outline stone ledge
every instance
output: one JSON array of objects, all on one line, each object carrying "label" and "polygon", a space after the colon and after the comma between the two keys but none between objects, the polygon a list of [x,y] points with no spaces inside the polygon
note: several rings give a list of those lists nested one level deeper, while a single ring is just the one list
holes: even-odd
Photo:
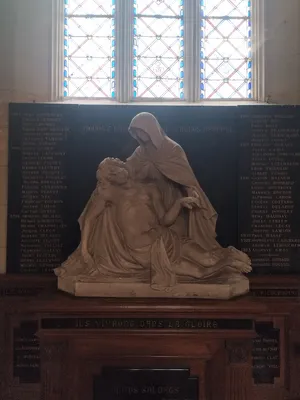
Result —
[{"label": "stone ledge", "polygon": [[225,283],[207,283],[179,284],[167,290],[157,290],[152,288],[149,284],[143,283],[121,283],[85,282],[76,281],[72,278],[58,278],[58,289],[78,297],[105,297],[122,298],[126,297],[137,298],[191,298],[214,299],[228,299],[245,294],[249,291],[249,280],[242,275],[229,280]]}]

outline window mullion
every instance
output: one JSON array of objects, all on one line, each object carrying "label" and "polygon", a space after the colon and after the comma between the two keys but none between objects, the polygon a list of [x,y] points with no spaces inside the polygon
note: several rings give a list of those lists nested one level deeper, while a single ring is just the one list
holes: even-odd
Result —
[{"label": "window mullion", "polygon": [[251,20],[252,28],[252,71],[253,99],[259,101],[265,101],[265,49],[264,42],[265,44],[264,33],[265,3],[265,0],[252,0],[252,22]]},{"label": "window mullion", "polygon": [[184,3],[184,97],[187,102],[193,102],[193,72],[192,74],[193,66],[193,23],[192,25],[193,17],[193,4],[194,0],[186,0]]},{"label": "window mullion", "polygon": [[194,102],[199,99],[200,81],[199,83],[200,72],[199,67],[200,69],[200,21],[199,0],[186,0],[184,4],[184,41],[185,60],[184,58],[185,72],[184,74],[185,78],[184,86],[185,84],[185,100],[189,102]]},{"label": "window mullion", "polygon": [[199,101],[200,97],[200,59],[201,37],[201,27],[200,4],[200,0],[193,0],[193,22],[192,27],[193,25],[193,55],[192,59],[193,65],[192,77],[193,81],[193,97],[192,101],[195,102]]},{"label": "window mullion", "polygon": [[63,97],[64,56],[64,0],[53,0],[52,5],[52,22],[51,41],[52,45],[51,54],[51,101],[61,100]]},{"label": "window mullion", "polygon": [[117,100],[122,103],[126,103],[130,101],[131,97],[132,79],[132,60],[133,38],[133,32],[132,28],[133,24],[133,0],[116,0],[116,86]]},{"label": "window mullion", "polygon": [[123,97],[122,84],[123,77],[122,76],[123,71],[122,70],[122,51],[121,53],[122,45],[122,33],[121,35],[122,29],[122,4],[123,4],[122,0],[116,0],[115,11],[115,19],[116,45],[115,49],[116,53],[115,58],[116,66],[115,70],[116,76],[115,82],[116,88],[116,98],[119,103]]},{"label": "window mullion", "polygon": [[133,93],[132,88],[133,74],[132,76],[133,64],[133,17],[134,19],[133,10],[133,0],[126,0],[125,2],[126,8],[125,12],[124,35],[124,80],[123,84],[124,86],[125,102],[129,102],[132,98]]}]

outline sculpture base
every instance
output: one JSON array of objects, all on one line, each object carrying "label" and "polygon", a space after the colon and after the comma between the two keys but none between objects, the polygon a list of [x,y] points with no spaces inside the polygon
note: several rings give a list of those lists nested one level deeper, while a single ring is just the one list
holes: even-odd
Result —
[{"label": "sculpture base", "polygon": [[228,299],[245,294],[249,291],[249,280],[241,274],[218,283],[181,283],[173,287],[166,290],[157,290],[153,288],[147,283],[119,283],[97,282],[93,281],[87,282],[76,281],[74,278],[62,277],[58,277],[58,289],[79,297],[97,297],[132,298],[136,297],[141,298],[170,298],[175,297],[213,299]]}]

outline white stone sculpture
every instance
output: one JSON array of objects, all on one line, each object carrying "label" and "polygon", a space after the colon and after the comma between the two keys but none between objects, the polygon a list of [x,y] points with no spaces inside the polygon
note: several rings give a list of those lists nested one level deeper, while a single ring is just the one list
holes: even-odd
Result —
[{"label": "white stone sculpture", "polygon": [[190,297],[226,299],[249,292],[249,281],[243,274],[251,271],[251,261],[247,255],[232,247],[222,248],[216,240],[216,228],[217,214],[197,181],[182,148],[165,134],[154,116],[148,113],[140,113],[132,121],[129,128],[130,134],[139,142],[139,146],[126,162],[112,158],[107,158],[100,163],[97,172],[97,186],[79,219],[81,231],[81,242],[76,250],[55,272],[58,277],[58,285],[60,289],[78,296],[121,297]]}]

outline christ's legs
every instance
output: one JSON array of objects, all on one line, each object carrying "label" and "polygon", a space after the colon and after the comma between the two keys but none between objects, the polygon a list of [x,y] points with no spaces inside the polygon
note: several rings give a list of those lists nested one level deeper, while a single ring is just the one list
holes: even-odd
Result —
[{"label": "christ's legs", "polygon": [[237,269],[242,272],[251,272],[251,261],[247,255],[233,247],[223,248],[219,248],[210,252],[203,252],[201,248],[196,242],[190,241],[191,242],[184,243],[182,247],[182,257],[188,260],[192,263],[196,265],[200,265],[203,267],[209,268],[215,265],[220,261],[223,260],[223,264],[226,260],[227,265]]},{"label": "christ's legs", "polygon": [[215,265],[219,260],[227,257],[226,249],[218,249],[214,252],[215,251],[209,252],[204,252],[199,245],[195,242],[190,241],[183,244],[182,247],[182,257],[188,260],[192,263],[196,265],[200,265],[203,267],[210,267]]},{"label": "christ's legs", "polygon": [[192,278],[201,279],[206,279],[211,277],[215,275],[220,271],[225,269],[225,268],[230,266],[223,261],[220,261],[216,264],[214,266],[202,268],[198,265],[188,260],[184,259],[179,264],[175,266],[175,270],[177,275],[180,276],[187,276]]},{"label": "christ's legs", "polygon": [[184,276],[188,276],[200,279],[208,278],[214,275],[219,271],[227,267],[234,269],[238,272],[243,273],[249,273],[251,270],[251,262],[248,262],[248,257],[239,251],[233,248],[223,248],[210,252],[203,252],[198,244],[191,241],[184,244],[182,248],[182,258],[178,267],[176,267],[176,274]]}]

